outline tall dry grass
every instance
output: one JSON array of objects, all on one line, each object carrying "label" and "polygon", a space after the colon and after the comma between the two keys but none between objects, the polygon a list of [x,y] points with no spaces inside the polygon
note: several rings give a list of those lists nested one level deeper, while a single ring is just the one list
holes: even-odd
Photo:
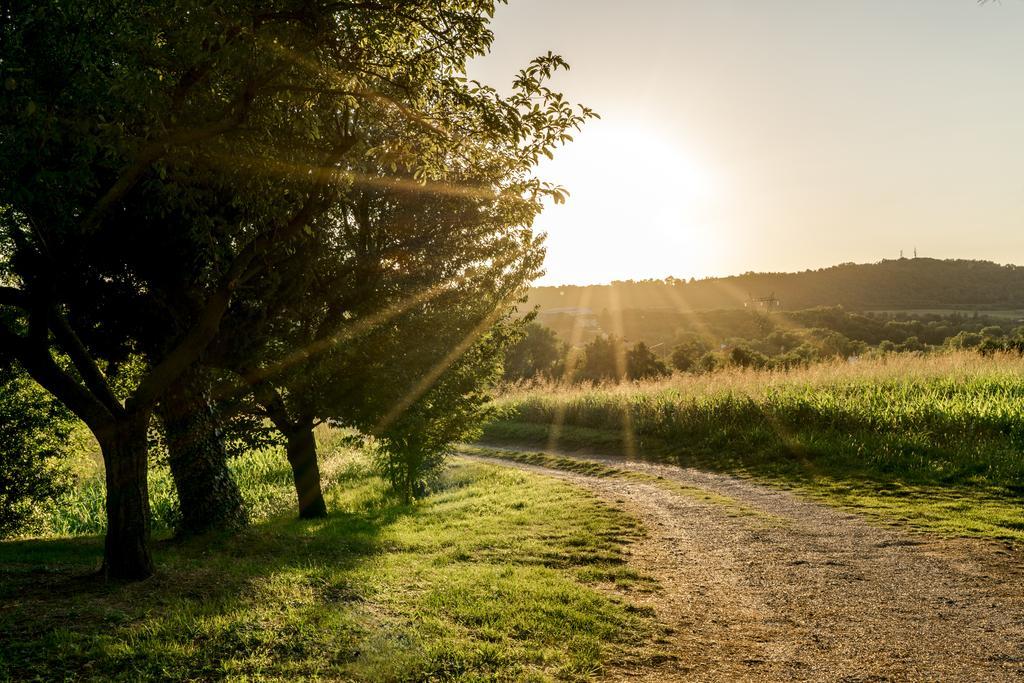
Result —
[{"label": "tall dry grass", "polygon": [[729,370],[705,375],[678,375],[660,381],[586,386],[544,385],[507,387],[498,399],[511,423],[543,425],[556,432],[572,427],[621,431],[623,443],[654,440],[670,450],[688,454],[711,464],[760,470],[784,470],[934,482],[953,482],[1014,488],[1024,483],[1024,359],[1014,355],[983,356],[967,352],[924,356],[894,355],[868,360],[826,363],[788,371]]}]

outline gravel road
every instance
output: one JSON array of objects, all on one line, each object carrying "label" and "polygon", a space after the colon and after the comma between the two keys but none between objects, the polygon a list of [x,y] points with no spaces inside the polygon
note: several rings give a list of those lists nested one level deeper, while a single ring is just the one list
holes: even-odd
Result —
[{"label": "gravel road", "polygon": [[[874,524],[858,516],[745,480],[696,470],[606,457],[571,455],[642,472],[719,495],[711,501],[673,491],[652,481],[591,476],[488,458],[476,458],[556,477],[587,489],[644,522],[646,537],[630,546],[630,565],[658,581],[658,591],[631,594],[630,599],[652,609],[667,632],[657,647],[670,656],[643,658],[610,671],[613,680],[648,681],[1024,681],[1024,555],[993,543],[916,534]],[[737,505],[722,504],[721,495],[737,501],[746,514],[737,514]]]}]

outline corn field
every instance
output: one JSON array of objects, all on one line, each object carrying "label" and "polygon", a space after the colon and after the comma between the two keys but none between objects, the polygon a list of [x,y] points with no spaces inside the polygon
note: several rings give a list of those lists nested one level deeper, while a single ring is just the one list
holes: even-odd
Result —
[{"label": "corn field", "polygon": [[706,375],[679,375],[658,382],[586,386],[535,385],[506,387],[499,400],[509,423],[547,426],[553,437],[572,428],[619,431],[622,440],[642,447],[647,440],[671,452],[695,457],[706,463],[732,469],[799,471],[805,474],[841,474],[921,482],[948,482],[1015,489],[1024,483],[1024,361],[1018,356],[983,357],[972,352],[919,356],[901,354],[867,361],[824,364],[787,372],[730,370]]}]

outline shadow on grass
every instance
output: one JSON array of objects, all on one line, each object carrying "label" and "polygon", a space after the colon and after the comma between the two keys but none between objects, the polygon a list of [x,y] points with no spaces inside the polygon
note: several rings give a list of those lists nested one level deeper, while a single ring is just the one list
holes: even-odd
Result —
[{"label": "shadow on grass", "polygon": [[[302,638],[263,643],[261,625],[269,632],[280,618],[274,611],[289,611],[288,619],[297,629],[312,628],[324,615],[317,613],[326,605],[356,601],[350,586],[332,584],[331,578],[343,575],[380,552],[380,534],[403,516],[416,515],[416,507],[392,504],[362,513],[335,513],[322,520],[276,519],[231,536],[214,534],[182,540],[158,540],[153,546],[158,572],[146,581],[128,584],[104,581],[97,573],[103,538],[91,537],[14,541],[0,544],[0,680],[171,676],[186,669],[193,678],[226,675],[225,661],[240,652],[263,649],[266,656],[275,648],[302,649]],[[253,603],[254,597],[281,594],[279,607]],[[355,656],[359,653],[338,648],[337,657]],[[329,567],[330,572],[317,572],[318,567]]]},{"label": "shadow on grass", "polygon": [[444,482],[424,502],[406,507],[385,496],[380,478],[341,471],[338,479],[346,483],[327,490],[332,516],[322,520],[274,519],[235,535],[215,535],[157,544],[154,555],[160,571],[146,582],[109,585],[90,575],[98,565],[102,541],[97,537],[0,543],[0,570],[5,585],[0,596],[0,680],[219,680],[304,680],[316,678],[351,680],[589,680],[611,653],[638,646],[649,631],[648,616],[634,614],[622,597],[603,593],[587,583],[615,584],[621,591],[644,583],[624,565],[624,546],[640,532],[636,520],[559,481],[489,465],[461,462],[445,475]]}]

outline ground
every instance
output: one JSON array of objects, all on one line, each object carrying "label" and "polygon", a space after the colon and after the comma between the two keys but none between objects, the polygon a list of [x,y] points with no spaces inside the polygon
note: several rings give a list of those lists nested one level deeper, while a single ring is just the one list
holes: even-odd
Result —
[{"label": "ground", "polygon": [[[838,497],[819,499],[748,478],[606,456],[486,448],[467,446],[427,497],[411,506],[398,503],[360,453],[326,448],[324,473],[331,516],[326,520],[297,521],[293,510],[264,505],[266,517],[242,534],[175,541],[164,537],[156,543],[157,576],[137,584],[109,584],[95,576],[102,540],[98,535],[0,542],[0,680],[65,680],[610,681],[996,681],[1024,679],[1024,557],[1013,539],[938,533],[945,526],[919,528],[841,507]],[[255,457],[241,482],[267,500],[288,500],[287,462]]]},{"label": "ground", "polygon": [[638,518],[648,533],[629,548],[629,566],[657,581],[658,591],[635,598],[653,609],[662,628],[664,656],[611,671],[610,678],[622,680],[756,680],[879,681],[894,680],[995,681],[1024,679],[1024,559],[1020,552],[995,541],[917,534],[747,480],[678,467],[623,460],[607,456],[572,457],[476,448],[467,457],[495,461],[557,478],[596,493],[601,500]]},{"label": "ground", "polygon": [[625,547],[640,536],[638,524],[624,512],[602,504],[592,493],[551,478],[487,464],[455,462],[427,498],[411,506],[399,503],[357,453],[326,454],[328,519],[298,521],[293,510],[271,517],[240,534],[156,542],[157,575],[135,584],[106,583],[95,575],[103,540],[97,536],[0,542],[0,681],[57,680],[436,681],[584,681],[603,675],[608,663],[645,655],[654,625],[648,611],[631,603],[627,593],[640,593],[647,584],[624,564]]}]

